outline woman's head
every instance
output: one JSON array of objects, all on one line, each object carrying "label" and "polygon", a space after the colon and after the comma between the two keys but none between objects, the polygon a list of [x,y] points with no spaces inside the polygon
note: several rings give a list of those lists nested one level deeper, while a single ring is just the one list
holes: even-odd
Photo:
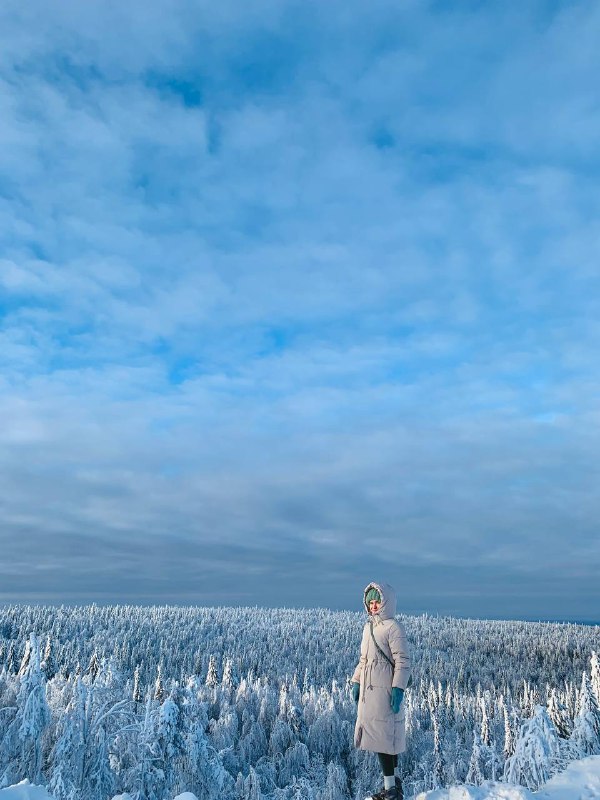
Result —
[{"label": "woman's head", "polygon": [[375,624],[394,617],[396,613],[396,596],[395,591],[389,583],[380,581],[371,581],[365,588],[363,594],[363,600],[364,606],[369,615],[373,615]]},{"label": "woman's head", "polygon": [[367,592],[365,596],[365,604],[370,615],[371,614],[377,614],[381,607],[382,599],[379,591],[375,587],[371,587]]}]

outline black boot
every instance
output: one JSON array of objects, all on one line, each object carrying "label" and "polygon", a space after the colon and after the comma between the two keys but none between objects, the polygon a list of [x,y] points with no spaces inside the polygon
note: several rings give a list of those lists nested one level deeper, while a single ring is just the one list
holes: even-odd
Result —
[{"label": "black boot", "polygon": [[397,785],[391,788],[372,795],[370,800],[403,800],[403,794],[398,794]]}]

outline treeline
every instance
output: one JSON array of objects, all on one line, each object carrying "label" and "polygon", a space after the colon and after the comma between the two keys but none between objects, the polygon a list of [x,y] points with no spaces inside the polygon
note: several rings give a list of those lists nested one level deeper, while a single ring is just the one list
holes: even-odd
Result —
[{"label": "treeline", "polygon": [[[201,800],[360,800],[381,783],[376,758],[351,747],[355,708],[346,683],[357,658],[363,618],[356,614],[319,611],[113,607],[57,608],[8,607],[2,611],[0,631],[0,786],[27,779],[48,784],[58,800],[109,800],[115,793],[128,792],[138,800],[169,800],[179,792],[192,791]],[[506,778],[534,788],[569,761],[600,750],[600,667],[593,648],[600,650],[600,628],[585,626],[404,617],[416,662],[413,682],[405,697],[409,746],[402,763],[407,794],[456,783]]]},{"label": "treeline", "polygon": [[[94,652],[100,657],[114,656],[121,670],[132,671],[139,666],[144,683],[153,680],[159,663],[166,679],[184,680],[187,675],[206,673],[211,654],[221,661],[228,656],[242,675],[251,670],[273,681],[296,676],[316,685],[344,682],[356,662],[364,618],[361,613],[286,609],[107,606],[7,606],[0,608],[0,659],[17,668],[24,642],[33,631],[41,642],[51,638],[54,659],[66,670],[88,664]],[[569,624],[456,619],[451,617],[398,615],[406,625],[415,665],[414,679],[449,681],[465,691],[475,691],[477,685],[494,685],[504,692],[518,690],[524,677],[537,687],[573,681],[587,667],[591,649],[600,650],[600,627]]]}]

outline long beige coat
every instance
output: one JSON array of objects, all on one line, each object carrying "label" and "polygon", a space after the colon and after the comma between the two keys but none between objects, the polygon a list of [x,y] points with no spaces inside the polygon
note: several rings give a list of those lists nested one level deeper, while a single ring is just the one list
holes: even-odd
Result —
[{"label": "long beige coat", "polygon": [[405,715],[406,698],[402,702],[399,713],[394,714],[391,708],[391,687],[406,689],[411,670],[411,665],[405,627],[395,619],[396,607],[396,598],[394,590],[389,584],[372,582],[364,589],[363,602],[367,611],[366,594],[372,588],[376,588],[383,599],[379,614],[369,616],[373,623],[373,633],[378,645],[394,664],[394,669],[378,651],[372,639],[369,622],[365,624],[362,638],[360,659],[351,680],[360,683],[360,693],[354,739],[356,748],[382,753],[397,754],[406,750]]}]

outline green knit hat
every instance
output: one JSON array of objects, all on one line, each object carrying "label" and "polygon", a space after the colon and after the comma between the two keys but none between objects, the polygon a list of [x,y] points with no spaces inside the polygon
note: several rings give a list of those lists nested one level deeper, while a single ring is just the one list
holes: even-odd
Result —
[{"label": "green knit hat", "polygon": [[370,588],[365,597],[365,602],[368,608],[369,602],[374,601],[381,602],[381,596],[378,590],[374,587]]}]

